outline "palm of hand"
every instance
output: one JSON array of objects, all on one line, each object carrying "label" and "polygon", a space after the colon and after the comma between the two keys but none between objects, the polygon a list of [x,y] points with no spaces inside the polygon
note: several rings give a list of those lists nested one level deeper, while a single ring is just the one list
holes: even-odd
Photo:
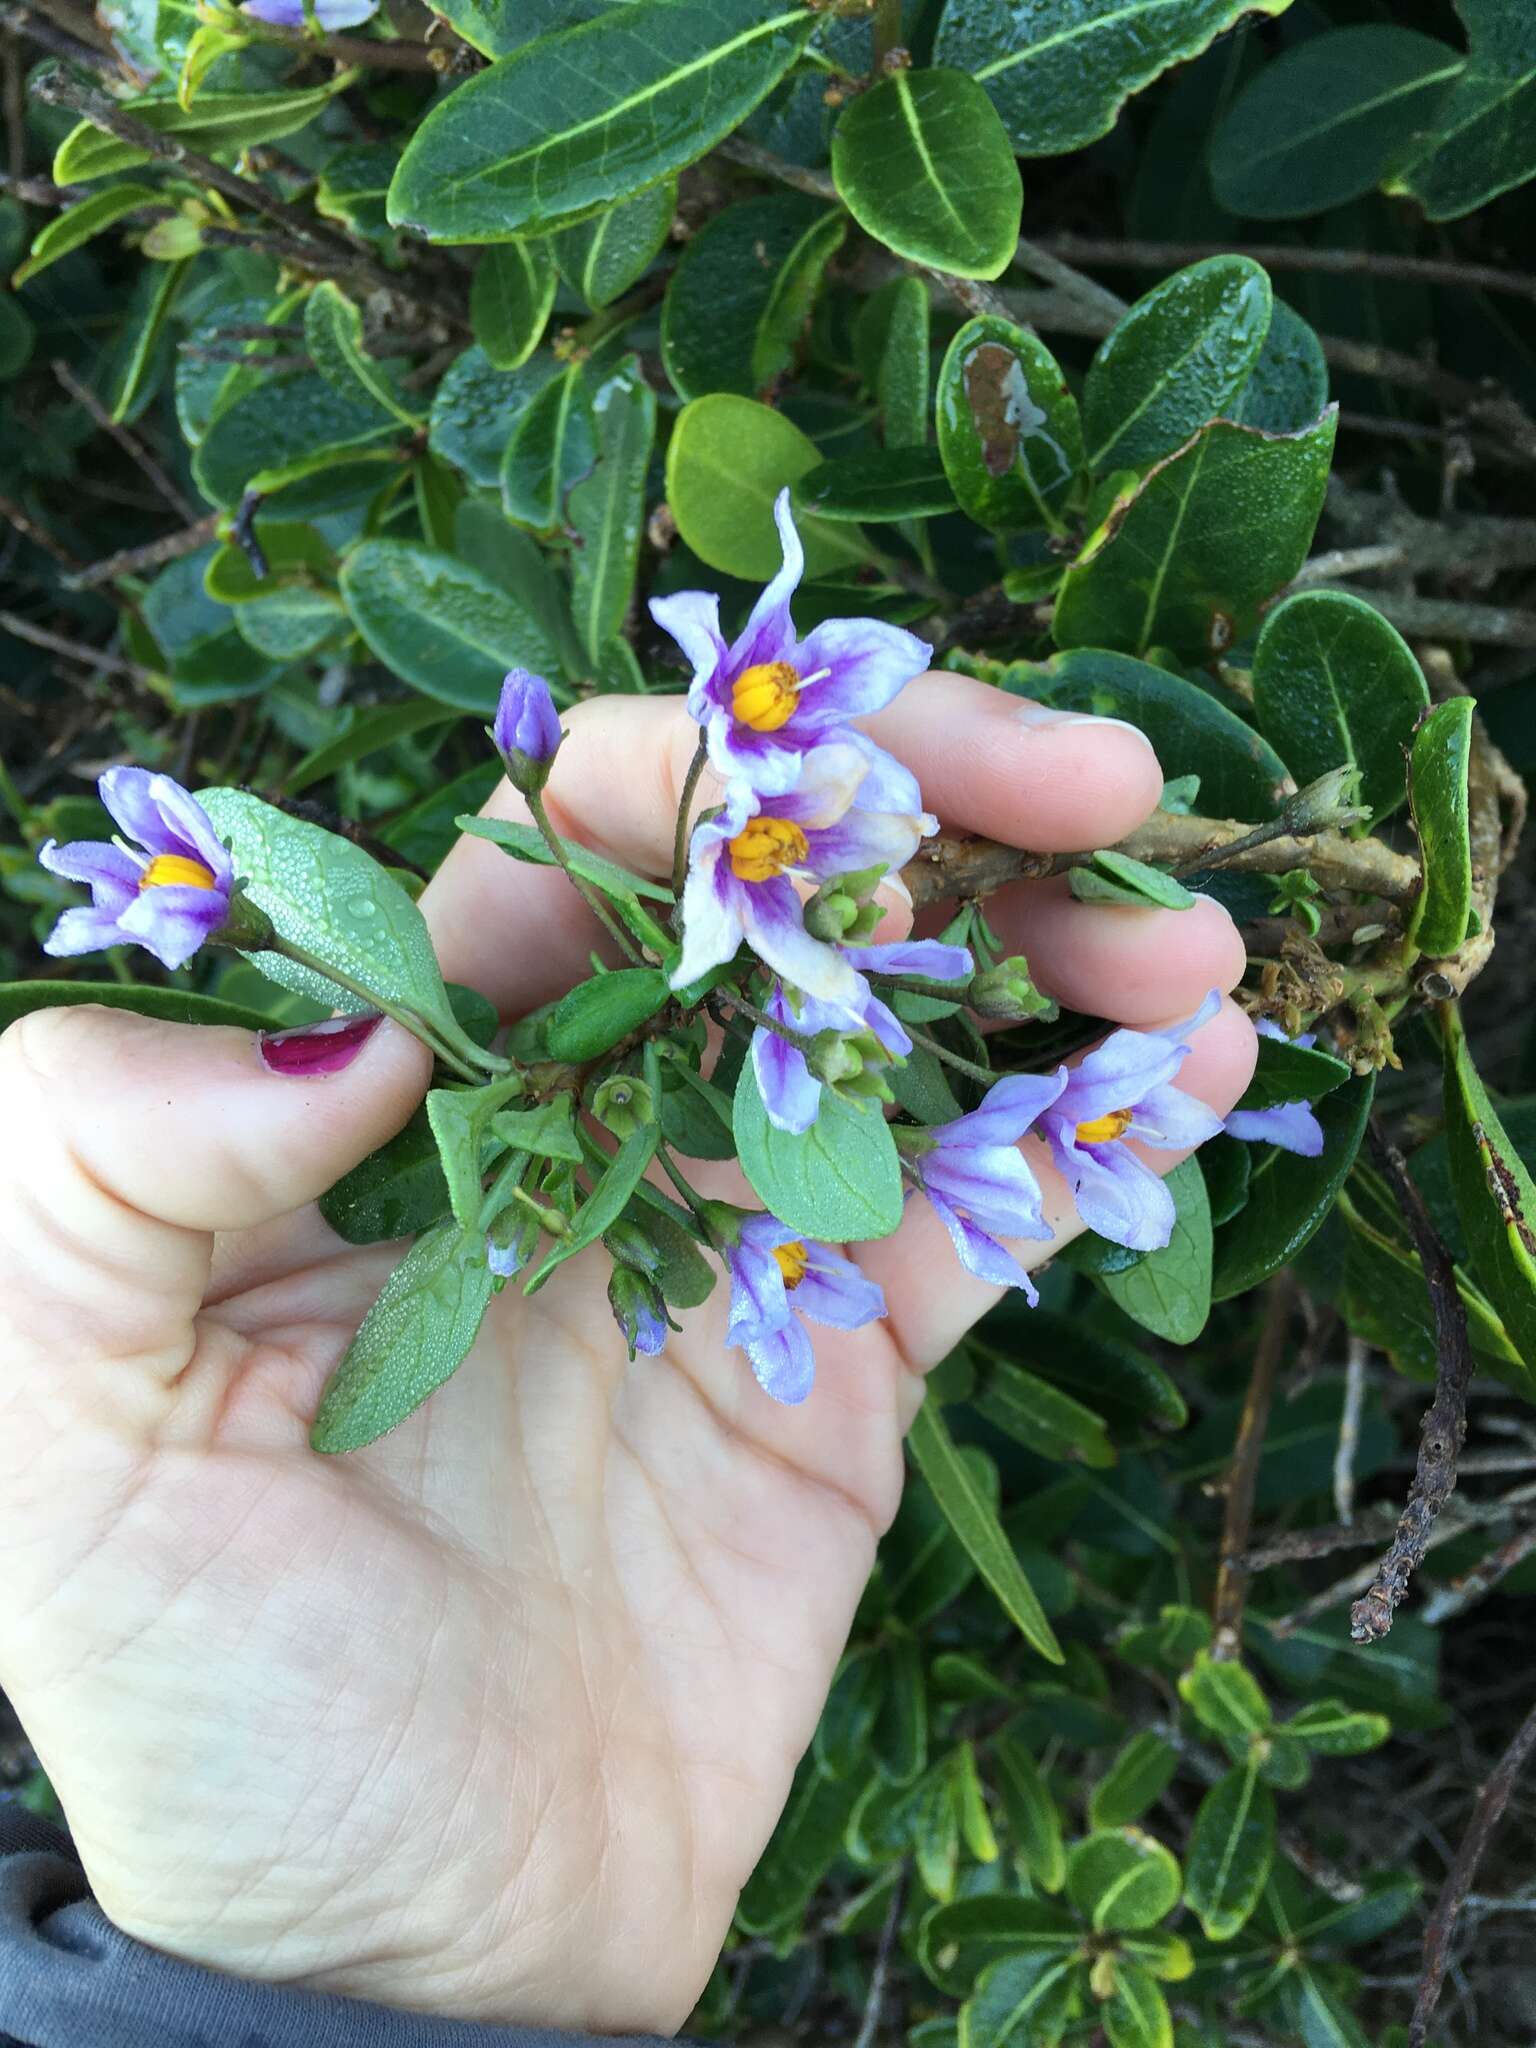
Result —
[{"label": "palm of hand", "polygon": [[[425,1083],[419,1051],[389,1026],[347,1074],[311,1088],[263,1075],[243,1033],[182,1031],[107,1012],[42,1013],[0,1047],[0,1113],[28,1177],[0,1184],[0,1461],[0,1674],[59,1790],[93,1885],[118,1924],[169,1951],[224,1968],[446,2012],[618,2029],[677,2027],[697,1997],[813,1727],[901,1478],[900,1440],[930,1366],[995,1296],[960,1270],[925,1204],[862,1259],[885,1289],[891,1318],[850,1335],[817,1331],[818,1387],[802,1409],[776,1408],[724,1344],[724,1288],[657,1357],[626,1364],[603,1294],[603,1255],[572,1261],[532,1303],[502,1295],[464,1369],[402,1428],[368,1451],[325,1461],[304,1440],[320,1390],[399,1251],[343,1248],[304,1203],[403,1122]],[[954,821],[997,834],[1026,814],[1033,843],[1064,848],[1112,843],[1156,803],[1157,764],[1131,734],[1026,734],[1008,700],[954,677],[914,687],[881,723]],[[992,921],[1068,1003],[1134,1024],[1171,1020],[1241,973],[1242,947],[1221,912],[1101,911],[1045,884],[995,898]],[[590,937],[557,873],[513,869],[491,848],[466,840],[428,897],[444,967],[517,1014],[580,978]],[[558,762],[585,796],[559,823],[623,862],[665,871],[674,797],[692,742],[676,706],[611,699],[591,707]],[[1181,1079],[1223,1111],[1247,1083],[1253,1033],[1232,1009],[1200,1034]],[[1072,1203],[1036,1152],[1050,1220],[1070,1235]],[[935,747],[923,692],[942,696],[945,738]]]}]

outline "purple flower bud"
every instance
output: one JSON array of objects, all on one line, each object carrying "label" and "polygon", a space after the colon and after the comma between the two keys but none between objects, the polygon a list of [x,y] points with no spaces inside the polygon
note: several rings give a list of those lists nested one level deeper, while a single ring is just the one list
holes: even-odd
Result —
[{"label": "purple flower bud", "polygon": [[491,732],[492,739],[505,764],[509,779],[524,795],[543,789],[551,764],[564,736],[549,686],[544,679],[524,669],[515,669],[506,675]]},{"label": "purple flower bud", "polygon": [[632,1360],[637,1352],[650,1356],[658,1354],[666,1345],[668,1328],[661,1296],[653,1283],[633,1268],[623,1264],[615,1264],[608,1288],[608,1299]]},{"label": "purple flower bud", "polygon": [[[378,0],[315,0],[314,14],[320,28],[328,33],[355,27],[365,23],[377,10]],[[271,26],[301,30],[306,26],[303,0],[244,0],[242,11]]]}]

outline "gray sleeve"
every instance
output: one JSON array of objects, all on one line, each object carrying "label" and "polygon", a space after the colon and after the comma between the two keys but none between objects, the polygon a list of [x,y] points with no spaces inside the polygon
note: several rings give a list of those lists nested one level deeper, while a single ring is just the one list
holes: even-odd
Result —
[{"label": "gray sleeve", "polygon": [[236,1979],[162,1955],[115,1929],[96,1904],[66,1835],[13,1802],[0,1803],[0,2048],[669,2048],[652,2035],[621,2043],[539,2029],[476,2024],[409,2014],[357,2000]]}]

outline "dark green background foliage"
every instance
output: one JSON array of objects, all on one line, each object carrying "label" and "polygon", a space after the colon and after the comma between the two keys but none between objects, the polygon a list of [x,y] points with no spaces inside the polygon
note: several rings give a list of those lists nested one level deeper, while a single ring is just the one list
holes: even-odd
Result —
[{"label": "dark green background foliage", "polygon": [[[72,893],[35,865],[42,839],[101,836],[94,772],[124,758],[256,792],[352,833],[415,893],[494,782],[480,730],[509,665],[545,672],[560,698],[682,687],[646,599],[706,584],[735,621],[777,561],[771,500],[792,486],[809,562],[799,619],[864,611],[919,626],[953,665],[1005,689],[1141,724],[1163,761],[1166,813],[1272,823],[1297,784],[1358,768],[1361,814],[1330,868],[1312,846],[1283,874],[1187,869],[1245,924],[1253,995],[1292,1029],[1320,1018],[1340,1059],[1267,1045],[1249,1107],[1313,1098],[1327,1141],[1318,1161],[1220,1139],[1178,1173],[1175,1241],[1145,1258],[1086,1240],[1045,1273],[1039,1311],[1009,1301],[939,1371],[910,1443],[911,1474],[814,1745],[694,2024],[728,2041],[910,2041],[914,2048],[1273,2043],[1339,2048],[1402,2038],[1429,1903],[1478,1788],[1535,1691],[1525,1617],[1536,1270],[1520,1226],[1536,1145],[1530,880],[1498,850],[1536,752],[1536,277],[1520,272],[1536,158],[1536,18],[1523,0],[849,0],[447,0],[399,5],[335,49],[198,18],[184,0],[51,0],[2,32],[10,155],[0,206],[0,548],[0,1024],[41,1003],[105,999],[192,1021],[298,1020],[316,1009],[239,966],[158,978],[145,956],[44,964],[36,943]],[[1347,1621],[1405,1494],[1437,1336],[1408,1226],[1362,1142],[1371,1113],[1398,1139],[1454,1259],[1477,1371],[1462,1484],[1390,1636],[1356,1645]],[[1529,1791],[1483,1867],[1437,2039],[1528,2042]],[[335,1226],[359,1242],[434,1223],[450,1205],[426,1117],[328,1199]],[[1283,1341],[1250,1514],[1222,1491],[1263,1331]],[[1224,1651],[1222,1553],[1335,1524],[1353,1492],[1358,1531],[1258,1565]],[[729,1092],[685,1088],[663,1105],[669,1142],[707,1157],[729,1148]],[[1077,871],[1077,892],[1107,902],[1187,901],[1184,890],[1115,853]],[[802,1172],[746,1104],[736,1134],[765,1178]],[[926,1115],[954,1100],[930,1057],[900,1079]],[[1068,1019],[1017,1038],[1025,1064],[1083,1039]],[[1392,851],[1411,882],[1378,898],[1359,863]],[[108,100],[192,157],[98,125]],[[872,1172],[864,1192],[883,1224],[897,1194]],[[0,1760],[40,1800],[18,1737]]]}]

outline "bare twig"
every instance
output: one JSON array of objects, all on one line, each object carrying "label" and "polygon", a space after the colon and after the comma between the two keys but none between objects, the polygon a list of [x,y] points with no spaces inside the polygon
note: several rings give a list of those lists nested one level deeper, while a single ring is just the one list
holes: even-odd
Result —
[{"label": "bare twig", "polygon": [[1536,1551],[1536,1521],[1486,1555],[1479,1563],[1448,1586],[1435,1590],[1424,1608],[1424,1618],[1430,1625],[1438,1625],[1463,1613],[1483,1598],[1506,1576]]},{"label": "bare twig", "polygon": [[161,495],[186,522],[194,522],[200,517],[200,509],[190,501],[147,448],[125,425],[115,420],[90,388],[82,382],[62,359],[55,359],[51,365],[54,376],[70,397],[86,411],[99,427],[113,438]]},{"label": "bare twig", "polygon": [[1284,1268],[1270,1283],[1264,1318],[1232,1456],[1224,1481],[1225,1509],[1217,1580],[1213,1601],[1213,1659],[1235,1660],[1241,1653],[1243,1615],[1249,1578],[1243,1559],[1248,1546],[1259,1465],[1272,1402],[1275,1381],[1295,1305],[1295,1282]]},{"label": "bare twig", "polygon": [[215,510],[185,528],[132,548],[121,550],[65,578],[68,588],[82,589],[158,567],[193,552],[215,537],[222,514]]},{"label": "bare twig", "polygon": [[0,516],[28,540],[39,547],[61,566],[68,570],[76,570],[81,566],[77,558],[45,528],[38,524],[22,506],[8,496],[0,495]]},{"label": "bare twig", "polygon": [[98,76],[109,76],[103,61],[106,53],[90,45],[43,17],[35,7],[0,3],[0,25],[29,40],[58,58],[83,66]]},{"label": "bare twig", "polygon": [[905,1903],[908,1878],[907,1868],[904,1864],[897,1877],[880,1936],[865,2007],[852,2048],[873,2048],[882,2017],[890,1965]]},{"label": "bare twig", "polygon": [[1424,1937],[1422,1971],[1408,2032],[1408,2048],[1424,2048],[1448,1965],[1450,1945],[1458,1917],[1489,1842],[1503,1814],[1516,1783],[1536,1743],[1536,1711],[1533,1707],[1485,1784],[1473,1810],[1471,1821],[1440,1893]]},{"label": "bare twig", "polygon": [[1430,1293],[1438,1343],[1438,1368],[1434,1398],[1423,1420],[1416,1471],[1393,1541],[1363,1597],[1350,1609],[1351,1635],[1356,1642],[1375,1642],[1388,1632],[1412,1574],[1423,1557],[1434,1521],[1456,1486],[1457,1460],[1466,1429],[1466,1400],[1474,1367],[1466,1311],[1457,1282],[1454,1263],[1400,1154],[1373,1121],[1368,1133],[1373,1156],[1391,1187],[1415,1245]]},{"label": "bare twig", "polygon": [[1333,1467],[1333,1494],[1335,1510],[1341,1523],[1347,1526],[1353,1522],[1355,1486],[1354,1462],[1358,1444],[1369,1348],[1363,1340],[1351,1334],[1348,1341],[1346,1369],[1339,1431]]},{"label": "bare twig", "polygon": [[387,40],[334,34],[315,37],[303,29],[286,29],[270,23],[258,23],[248,16],[248,30],[255,40],[289,48],[300,54],[330,60],[347,67],[373,67],[423,73],[446,73],[456,68],[453,54],[447,47],[431,48],[425,44],[405,39]]},{"label": "bare twig", "polygon": [[107,673],[117,674],[139,683],[150,684],[157,680],[149,670],[131,661],[50,632],[7,610],[0,610],[0,628],[29,643]]}]

